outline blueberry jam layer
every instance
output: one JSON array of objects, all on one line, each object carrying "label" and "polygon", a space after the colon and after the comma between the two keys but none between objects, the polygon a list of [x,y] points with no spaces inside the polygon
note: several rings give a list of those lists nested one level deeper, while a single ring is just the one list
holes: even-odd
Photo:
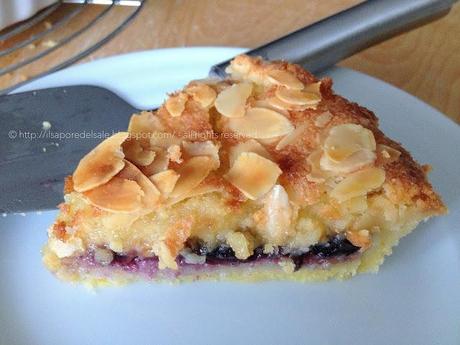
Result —
[{"label": "blueberry jam layer", "polygon": [[295,270],[299,269],[304,265],[314,264],[327,262],[340,261],[353,254],[359,251],[360,247],[355,246],[343,236],[338,235],[331,238],[329,241],[312,245],[306,253],[297,254],[287,253],[283,247],[275,248],[274,253],[268,254],[264,253],[263,247],[257,247],[249,258],[242,260],[236,258],[235,253],[231,247],[223,244],[218,246],[210,252],[208,248],[198,241],[188,241],[187,246],[196,254],[200,256],[206,256],[206,263],[212,265],[230,263],[243,263],[252,262],[263,259],[275,260],[283,258],[291,258],[295,265]]},{"label": "blueberry jam layer", "polygon": [[[317,244],[311,246],[307,252],[299,254],[287,253],[285,248],[281,247],[275,248],[274,253],[269,254],[263,253],[263,247],[259,247],[255,249],[253,255],[244,260],[239,259],[235,256],[235,252],[228,245],[222,244],[211,250],[208,249],[201,241],[192,239],[187,242],[187,247],[196,257],[201,258],[200,263],[191,264],[183,256],[179,255],[177,259],[178,266],[181,268],[190,267],[199,267],[205,265],[216,266],[233,266],[245,263],[258,264],[256,263],[270,262],[275,263],[284,258],[289,258],[293,261],[296,271],[305,266],[331,264],[348,260],[353,259],[360,248],[354,245],[343,236],[338,235],[333,237],[328,241]],[[133,272],[146,271],[152,273],[157,270],[158,258],[154,257],[144,258],[134,254],[130,255],[121,255],[113,252],[113,258],[109,265]],[[94,255],[80,258],[92,267],[99,266],[94,260]]]}]

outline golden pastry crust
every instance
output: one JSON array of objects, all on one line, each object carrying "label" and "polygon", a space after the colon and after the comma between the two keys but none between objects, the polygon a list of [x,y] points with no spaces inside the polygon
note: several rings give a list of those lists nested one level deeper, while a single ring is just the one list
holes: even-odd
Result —
[{"label": "golden pastry crust", "polygon": [[[67,269],[60,263],[90,255],[102,259],[104,266],[108,259],[133,253],[140,258],[158,258],[160,270],[178,270],[181,260],[193,259],[201,263],[207,258],[189,254],[191,241],[199,240],[209,251],[226,245],[244,268],[244,260],[254,257],[256,248],[262,248],[265,255],[283,255],[287,262],[293,257],[310,255],[312,248],[334,238],[342,238],[359,251],[350,262],[349,271],[341,269],[337,277],[351,276],[356,272],[376,269],[400,238],[412,230],[421,219],[446,212],[446,208],[427,180],[427,167],[421,167],[401,145],[388,138],[379,130],[377,117],[370,111],[333,93],[331,78],[319,80],[299,66],[285,62],[269,62],[243,55],[235,58],[228,69],[230,79],[193,81],[182,90],[172,94],[156,112],[143,112],[132,116],[127,132],[119,133],[105,141],[82,159],[72,178],[66,180],[65,189],[66,199],[56,222],[50,229],[45,261],[50,269],[56,272]],[[312,269],[302,270],[302,280],[335,276],[332,272],[309,276]],[[272,276],[286,278],[285,273]],[[87,280],[89,272],[80,277]]]}]

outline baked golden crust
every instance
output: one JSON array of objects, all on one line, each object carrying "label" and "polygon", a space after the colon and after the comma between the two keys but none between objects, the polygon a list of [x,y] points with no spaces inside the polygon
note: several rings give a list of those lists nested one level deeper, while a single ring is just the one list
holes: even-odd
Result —
[{"label": "baked golden crust", "polygon": [[[209,251],[223,244],[231,249],[233,257],[243,263],[254,257],[256,248],[262,248],[265,255],[278,255],[282,252],[289,258],[311,253],[313,247],[338,236],[360,251],[350,262],[350,271],[339,270],[341,277],[376,268],[400,238],[412,230],[421,219],[444,213],[446,208],[426,178],[428,168],[420,166],[401,145],[388,138],[379,130],[377,117],[370,111],[333,93],[331,78],[319,80],[299,66],[283,62],[268,62],[244,55],[234,58],[228,70],[231,78],[223,81],[209,80],[195,81],[170,96],[156,112],[144,112],[132,116],[127,132],[119,133],[103,142],[81,161],[73,176],[66,181],[66,201],[55,224],[50,228],[45,260],[53,271],[63,270],[59,260],[64,262],[90,254],[110,263],[114,255],[122,256],[132,253],[141,258],[158,258],[159,269],[179,270],[180,260],[190,257],[190,240],[200,240]],[[203,258],[195,259],[203,265]],[[323,276],[335,276],[329,272]]]}]

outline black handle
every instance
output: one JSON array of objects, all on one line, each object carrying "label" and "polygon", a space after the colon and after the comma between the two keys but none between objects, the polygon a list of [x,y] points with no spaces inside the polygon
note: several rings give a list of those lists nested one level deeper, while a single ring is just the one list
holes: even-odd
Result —
[{"label": "black handle", "polygon": [[[260,56],[268,60],[285,60],[303,65],[312,72],[318,72],[355,53],[395,35],[445,15],[457,0],[368,0],[356,6],[301,29],[246,53],[253,56]],[[230,59],[212,67],[210,71],[210,76],[225,77],[225,68],[229,65]]]}]

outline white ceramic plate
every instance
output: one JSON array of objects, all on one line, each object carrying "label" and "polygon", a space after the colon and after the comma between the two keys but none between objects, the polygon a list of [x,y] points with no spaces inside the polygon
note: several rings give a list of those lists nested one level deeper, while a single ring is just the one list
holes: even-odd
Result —
[{"label": "white ceramic plate", "polygon": [[[404,144],[419,161],[433,164],[431,180],[450,208],[450,215],[424,223],[411,235],[402,240],[392,256],[387,259],[378,275],[360,275],[348,281],[307,284],[276,282],[250,284],[201,282],[182,285],[161,285],[137,284],[122,288],[110,288],[91,293],[79,286],[73,286],[57,281],[41,264],[40,249],[46,238],[45,232],[56,212],[0,217],[0,345],[45,344],[280,344],[460,344],[460,160],[457,155],[460,144],[460,128],[437,111],[413,97],[387,84],[353,71],[335,68],[327,72],[335,81],[335,90],[375,111],[380,118],[382,128],[388,135]],[[159,104],[165,93],[179,87],[191,79],[205,76],[210,65],[238,53],[239,49],[194,48],[150,51],[109,58],[65,70],[28,85],[27,89],[78,83],[89,83],[109,87],[137,106],[149,107]]]}]

